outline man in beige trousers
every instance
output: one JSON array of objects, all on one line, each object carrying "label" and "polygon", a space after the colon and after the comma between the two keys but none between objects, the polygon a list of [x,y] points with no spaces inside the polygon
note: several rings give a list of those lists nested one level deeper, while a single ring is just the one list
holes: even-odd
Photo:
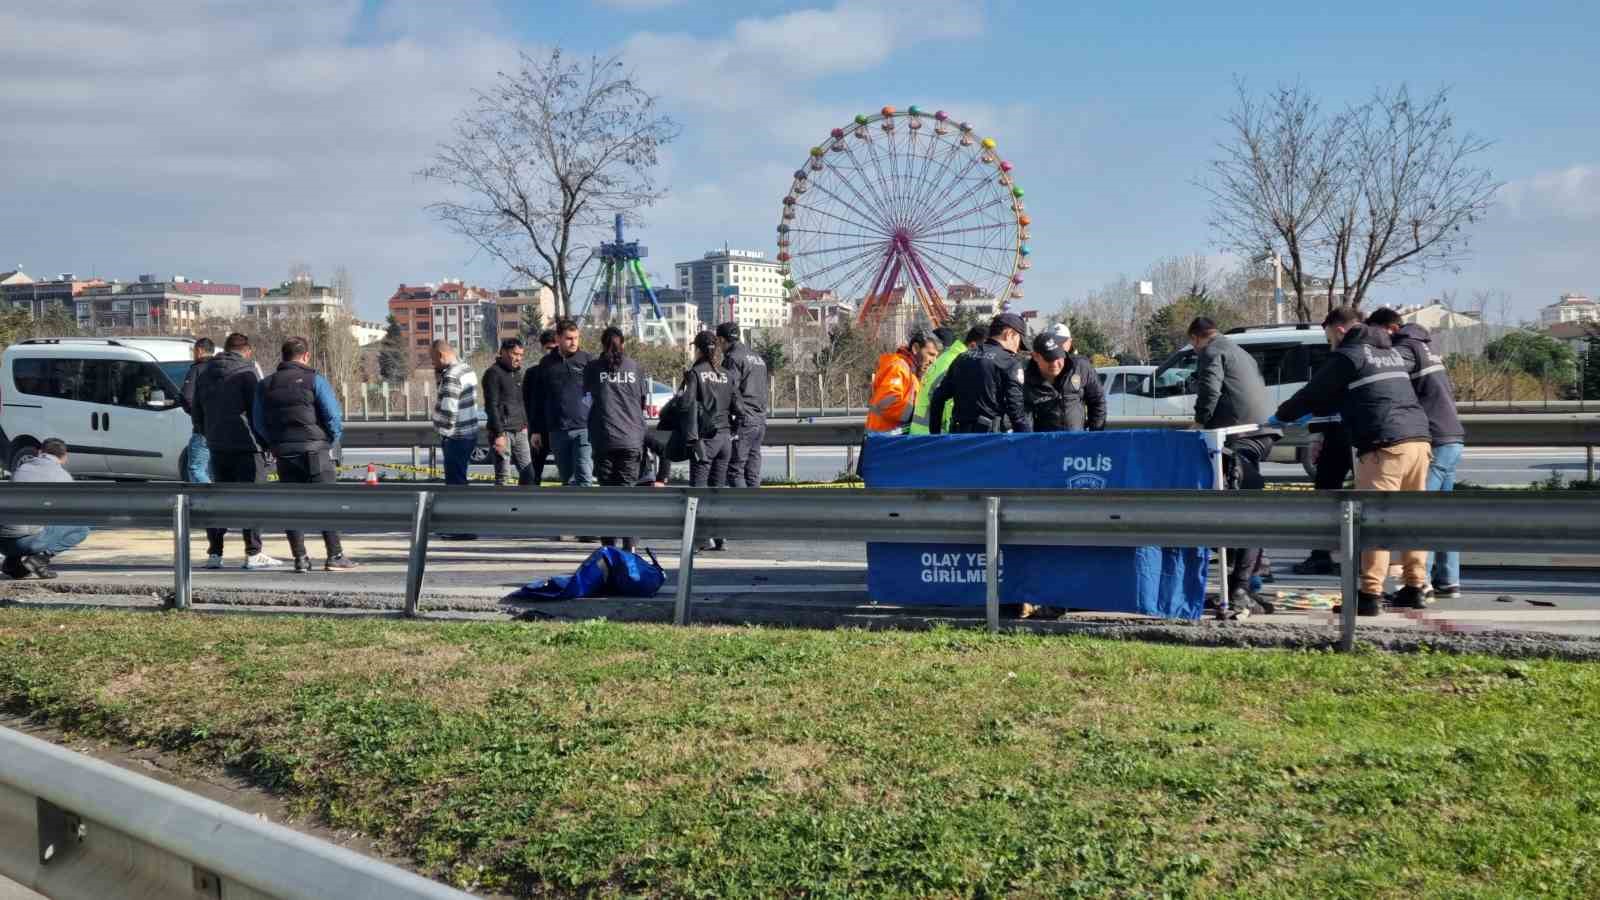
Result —
[{"label": "man in beige trousers", "polygon": [[[1341,306],[1330,312],[1322,324],[1333,354],[1304,387],[1280,406],[1269,424],[1291,423],[1308,416],[1339,414],[1357,454],[1356,487],[1361,490],[1394,491],[1425,491],[1431,456],[1429,421],[1412,387],[1407,360],[1393,347],[1387,330],[1363,325],[1359,311]],[[1389,550],[1368,550],[1362,554],[1357,613],[1365,617],[1379,614],[1383,597],[1382,590],[1390,559]],[[1405,608],[1425,608],[1426,550],[1406,550],[1401,553],[1403,586],[1394,594],[1393,605]]]}]

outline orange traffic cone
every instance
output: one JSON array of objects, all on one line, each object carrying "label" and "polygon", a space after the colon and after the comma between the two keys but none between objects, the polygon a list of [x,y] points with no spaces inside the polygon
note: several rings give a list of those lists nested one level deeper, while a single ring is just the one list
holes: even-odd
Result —
[{"label": "orange traffic cone", "polygon": [[366,469],[365,484],[371,486],[375,486],[379,483],[374,464],[369,462]]}]

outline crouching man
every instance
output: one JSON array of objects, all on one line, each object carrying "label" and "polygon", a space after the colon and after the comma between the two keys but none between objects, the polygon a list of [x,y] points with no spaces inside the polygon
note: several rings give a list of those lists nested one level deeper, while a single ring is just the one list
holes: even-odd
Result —
[{"label": "crouching man", "polygon": [[[51,579],[58,577],[50,565],[53,557],[82,543],[91,531],[87,526],[67,525],[2,525],[0,529],[0,552],[5,556],[0,571],[16,580],[31,577]],[[60,439],[52,438],[44,442],[39,453],[22,464],[12,473],[12,481],[17,483],[72,482],[73,478],[65,466],[68,455],[66,444]]]}]

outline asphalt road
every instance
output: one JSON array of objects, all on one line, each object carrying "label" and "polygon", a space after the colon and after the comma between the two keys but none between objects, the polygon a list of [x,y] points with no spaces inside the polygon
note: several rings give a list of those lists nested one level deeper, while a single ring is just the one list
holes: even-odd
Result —
[{"label": "asphalt road", "polygon": [[[841,614],[890,611],[872,604],[865,591],[865,548],[860,544],[806,541],[734,542],[727,552],[697,554],[695,585],[696,602],[739,603],[782,620],[773,610],[832,610]],[[1441,631],[1522,630],[1600,637],[1600,565],[1582,569],[1513,570],[1473,566],[1486,558],[1466,556],[1463,598],[1442,602],[1415,619],[1391,613],[1362,623]],[[195,569],[193,581],[195,592],[247,592],[259,596],[250,603],[329,603],[394,608],[402,597],[407,556],[405,535],[346,535],[346,551],[364,565],[358,572],[294,575],[289,570],[243,571],[239,536],[230,533],[224,570]],[[528,581],[571,572],[595,545],[573,541],[487,539],[431,542],[425,591],[431,607],[505,614],[503,598]],[[60,590],[83,592],[78,599],[121,598],[115,602],[155,605],[157,593],[172,587],[170,532],[147,530],[96,531],[83,546],[56,561],[62,578],[50,586],[51,603],[73,598]],[[1335,576],[1295,576],[1288,570],[1303,554],[1297,551],[1269,551],[1278,579],[1268,590],[1311,592],[1333,599],[1340,590]],[[669,575],[659,603],[669,605],[678,561],[674,540],[648,541]],[[1333,615],[1311,610],[1256,619],[1334,628]],[[40,600],[40,582],[0,582],[0,597]],[[282,535],[265,534],[266,552],[280,558],[288,555]],[[191,553],[198,566],[205,560],[204,539],[198,536]],[[320,538],[306,535],[314,560],[321,562]],[[1074,606],[1069,577],[1059,603]]]},{"label": "asphalt road", "polygon": [[[1524,485],[1549,478],[1552,473],[1559,473],[1569,481],[1584,478],[1586,473],[1585,455],[1581,448],[1467,448],[1457,479],[1483,485]],[[846,452],[845,448],[801,447],[795,449],[797,478],[803,481],[830,481],[846,470]],[[365,466],[369,461],[381,467],[389,464],[410,464],[411,452],[401,449],[391,450],[352,450],[345,455],[346,465]],[[786,456],[783,447],[763,448],[763,471],[768,480],[785,478]],[[1290,464],[1268,464],[1264,474],[1301,478],[1305,477],[1300,467]],[[687,465],[679,464],[679,477],[687,477]],[[422,465],[427,463],[426,449],[418,451]]]}]

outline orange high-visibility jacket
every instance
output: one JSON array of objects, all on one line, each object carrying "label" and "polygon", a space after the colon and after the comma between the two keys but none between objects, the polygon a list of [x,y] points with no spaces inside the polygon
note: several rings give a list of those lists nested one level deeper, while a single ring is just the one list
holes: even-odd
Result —
[{"label": "orange high-visibility jacket", "polygon": [[908,424],[913,414],[919,383],[913,367],[913,361],[908,351],[903,348],[881,356],[873,380],[865,428],[872,431],[893,431]]}]

